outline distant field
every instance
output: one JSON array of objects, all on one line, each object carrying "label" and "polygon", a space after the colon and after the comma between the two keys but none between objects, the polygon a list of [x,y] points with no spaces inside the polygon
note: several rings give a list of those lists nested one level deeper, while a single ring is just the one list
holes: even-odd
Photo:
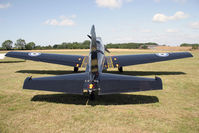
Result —
[{"label": "distant field", "polygon": [[178,51],[187,51],[192,50],[192,47],[187,47],[189,46],[185,47],[173,46],[159,46],[155,47],[155,50],[162,50],[162,51],[166,50],[171,51],[169,50]]},{"label": "distant field", "polygon": [[[85,96],[72,95],[50,92],[40,91],[22,90],[23,81],[27,76],[39,77],[52,76],[72,73],[73,68],[59,65],[9,58],[0,61],[0,133],[20,133],[24,132],[29,133],[42,132],[47,133],[62,132],[85,133],[83,132],[100,133],[133,133],[131,132],[150,133],[152,132],[157,133],[173,132],[180,133],[199,133],[199,58],[198,51],[191,51],[195,58],[187,58],[178,60],[124,67],[124,74],[134,76],[155,77],[155,75],[161,77],[163,81],[163,90],[157,91],[140,92],[114,95],[110,95],[97,97],[96,101],[89,101]],[[45,50],[40,52],[66,54],[71,54],[88,55],[88,50]],[[161,52],[163,51],[137,50],[112,50],[111,55]],[[111,73],[118,73],[116,69],[110,69]]]}]

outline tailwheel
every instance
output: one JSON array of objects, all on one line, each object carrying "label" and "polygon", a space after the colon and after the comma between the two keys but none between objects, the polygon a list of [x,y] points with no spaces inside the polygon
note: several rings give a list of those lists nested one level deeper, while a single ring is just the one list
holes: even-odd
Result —
[{"label": "tailwheel", "polygon": [[78,72],[78,67],[74,67],[74,72]]},{"label": "tailwheel", "polygon": [[123,67],[118,67],[119,72],[123,72]]}]

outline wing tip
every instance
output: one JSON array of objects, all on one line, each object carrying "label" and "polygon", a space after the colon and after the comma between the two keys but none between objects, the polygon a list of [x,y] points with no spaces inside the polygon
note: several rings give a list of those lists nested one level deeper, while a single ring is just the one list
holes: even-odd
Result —
[{"label": "wing tip", "polygon": [[163,90],[162,81],[162,79],[161,78],[156,76],[155,78],[157,89],[158,90]]},{"label": "wing tip", "polygon": [[189,52],[188,52],[190,56],[191,57],[195,57]]}]

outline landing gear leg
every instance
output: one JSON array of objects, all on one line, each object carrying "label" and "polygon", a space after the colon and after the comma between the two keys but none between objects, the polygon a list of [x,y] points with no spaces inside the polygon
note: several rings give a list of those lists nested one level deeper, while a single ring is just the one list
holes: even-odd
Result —
[{"label": "landing gear leg", "polygon": [[118,67],[119,72],[123,72],[123,67]]},{"label": "landing gear leg", "polygon": [[89,98],[91,101],[95,100],[95,96],[94,92],[91,92],[90,96],[89,94]]},{"label": "landing gear leg", "polygon": [[74,72],[78,72],[78,67],[74,67]]}]

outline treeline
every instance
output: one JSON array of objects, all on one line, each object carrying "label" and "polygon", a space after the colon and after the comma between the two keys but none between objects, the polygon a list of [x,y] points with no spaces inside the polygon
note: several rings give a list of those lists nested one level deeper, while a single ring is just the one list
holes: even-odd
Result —
[{"label": "treeline", "polygon": [[9,40],[4,41],[2,44],[1,50],[13,50],[17,49],[22,50],[31,50],[36,48],[36,44],[33,42],[26,43],[24,39],[18,39],[14,45],[13,41]]},{"label": "treeline", "polygon": [[126,49],[139,49],[137,48],[144,49],[148,49],[148,47],[153,45],[157,46],[159,44],[151,42],[150,42],[148,43],[121,43],[113,44],[111,43],[106,45],[107,48],[111,48]]},{"label": "treeline", "polygon": [[[25,43],[27,42],[23,39],[18,39],[14,44],[13,41],[9,40],[7,40],[2,43],[2,48],[1,46],[0,50],[36,50],[53,49],[89,49],[90,47],[90,41],[88,40],[83,41],[85,42],[74,42],[72,43],[68,42],[64,42],[60,44],[57,44],[45,46],[37,45],[33,42],[31,42]],[[150,46],[152,45],[156,46],[159,44],[150,42],[148,43],[118,43],[114,44],[110,43],[105,46],[108,48],[112,48],[129,49],[136,49],[140,48],[143,49],[147,49],[149,45]]]},{"label": "treeline", "polygon": [[190,46],[189,47],[191,46],[193,50],[194,49],[198,49],[199,48],[199,44],[195,43],[195,44],[184,43],[179,46],[184,47]]},{"label": "treeline", "polygon": [[9,40],[7,40],[2,43],[2,47],[0,47],[0,50],[36,50],[53,49],[89,49],[90,45],[90,41],[88,40],[83,41],[85,42],[78,42],[68,43],[64,42],[61,44],[55,44],[52,46],[53,45],[44,46],[40,45],[36,45],[34,42],[30,42],[26,43],[27,42],[23,39],[18,39],[14,44],[13,41]]},{"label": "treeline", "polygon": [[90,47],[90,41],[88,40],[83,41],[85,42],[78,42],[68,43],[64,42],[61,44],[57,44],[53,45],[53,49],[89,49]]},{"label": "treeline", "polygon": [[[2,43],[2,47],[0,47],[0,50],[36,50],[53,49],[89,49],[90,47],[90,41],[88,40],[83,41],[85,42],[64,42],[60,44],[49,45],[47,46],[37,45],[33,42],[31,42],[25,43],[27,42],[23,39],[18,39],[14,44],[11,40],[7,40]],[[126,49],[146,49],[154,47],[159,45],[156,43],[151,42],[147,43],[114,43],[116,44],[111,43],[107,44],[106,47],[107,48]],[[199,48],[199,44],[192,44],[184,43],[179,46],[192,46],[192,49],[197,49]]]}]

